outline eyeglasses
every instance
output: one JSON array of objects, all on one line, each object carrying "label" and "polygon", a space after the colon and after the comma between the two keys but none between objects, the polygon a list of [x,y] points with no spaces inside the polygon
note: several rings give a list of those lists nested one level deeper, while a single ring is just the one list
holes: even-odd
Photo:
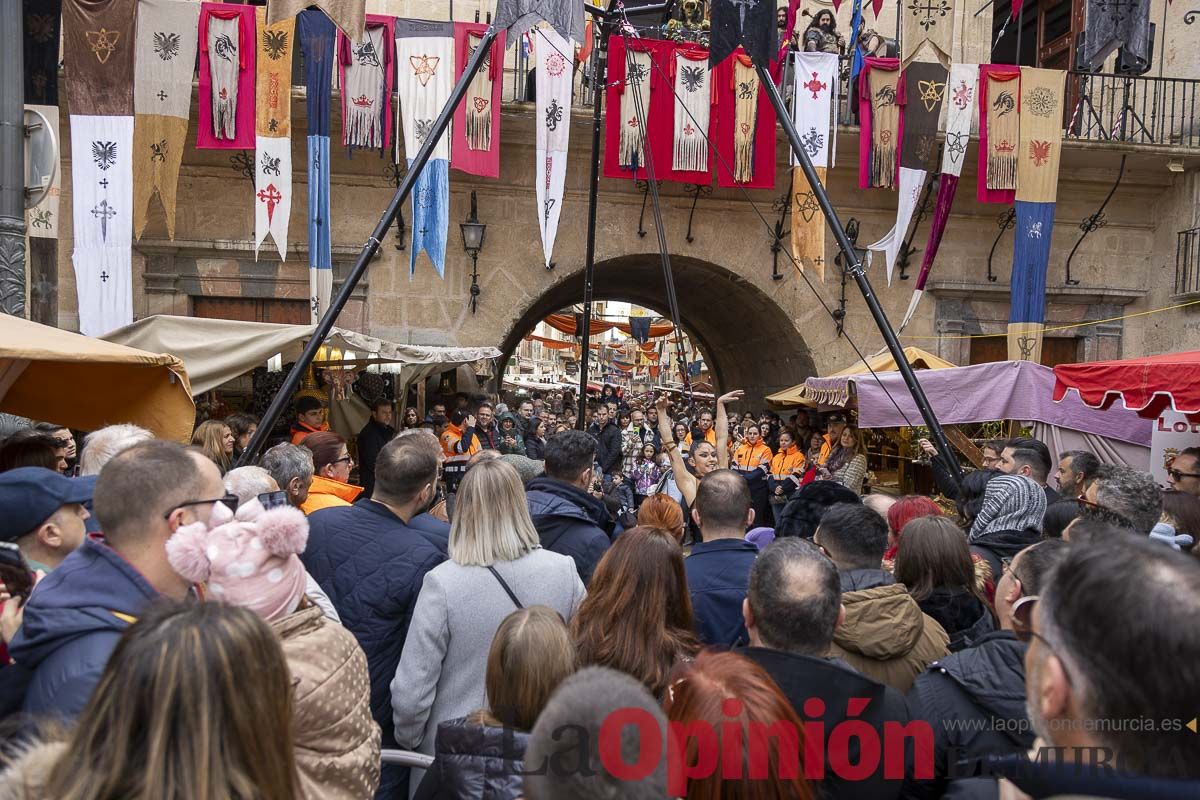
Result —
[{"label": "eyeglasses", "polygon": [[191,506],[219,503],[224,504],[232,512],[236,512],[239,505],[239,499],[237,495],[231,494],[227,494],[220,498],[189,501],[177,504],[162,516],[168,520],[175,510]]},{"label": "eyeglasses", "polygon": [[1166,471],[1169,476],[1175,481],[1177,482],[1185,477],[1200,478],[1200,474],[1196,473],[1187,473],[1173,468]]},{"label": "eyeglasses", "polygon": [[1014,579],[1024,584],[1023,580],[1015,571],[1012,566],[1015,556],[1005,557],[1001,559],[1002,569],[1002,574],[1008,573],[1012,575]]},{"label": "eyeglasses", "polygon": [[347,456],[334,460],[329,463],[333,464],[345,462],[348,463],[353,464],[353,460],[348,454]]}]

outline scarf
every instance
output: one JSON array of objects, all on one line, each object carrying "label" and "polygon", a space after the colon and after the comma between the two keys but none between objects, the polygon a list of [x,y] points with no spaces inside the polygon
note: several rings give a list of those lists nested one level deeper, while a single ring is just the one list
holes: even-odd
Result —
[{"label": "scarf", "polygon": [[901,4],[901,19],[902,64],[906,67],[914,60],[924,45],[928,45],[937,61],[947,68],[950,63],[949,53],[952,45],[955,13],[955,0],[905,0]]},{"label": "scarf", "polygon": [[982,64],[980,68],[979,102],[980,108],[979,202],[1012,202],[1015,196],[1017,163],[1017,148],[1019,137],[1019,86],[1020,69],[1016,67]]},{"label": "scarf", "polygon": [[[112,115],[131,115],[134,111],[133,95],[135,51],[134,31],[138,0],[64,0],[62,7],[62,30],[64,51],[72,56],[66,66],[66,88],[68,107],[71,115],[103,116]],[[56,62],[58,54],[56,41],[54,47]]]},{"label": "scarf", "polygon": [[617,77],[610,67],[610,80],[621,81],[618,90],[621,96],[619,118],[609,117],[609,124],[617,124],[619,128],[619,167],[636,172],[645,162],[645,126],[649,120],[651,58],[649,53],[636,47],[627,47],[624,60],[618,69],[623,68],[623,77]]},{"label": "scarf", "polygon": [[693,48],[679,48],[673,56],[675,82],[674,91],[674,112],[672,169],[676,171],[709,172],[709,150],[707,138],[712,104],[712,74],[707,64],[707,55],[704,51]]},{"label": "scarf", "polygon": [[394,18],[368,15],[364,37],[353,41],[339,32],[338,41],[343,124],[342,144],[350,148],[359,147],[384,150],[388,147],[392,114],[390,106],[394,57]]},{"label": "scarf", "polygon": [[572,75],[573,41],[562,37],[555,28],[537,28],[534,33],[535,47],[536,113],[536,196],[545,265],[550,266],[560,216],[566,173],[567,151],[569,140]]},{"label": "scarf", "polygon": [[[434,122],[448,102],[454,77],[454,31],[452,23],[405,19],[397,19],[395,28],[396,42],[397,84],[404,137],[404,150],[409,166],[432,130]],[[418,254],[424,250],[439,276],[443,276],[448,226],[449,191],[448,187],[449,133],[445,131],[437,142],[427,163],[415,181],[412,193],[412,215],[410,259],[410,280],[414,273]]]},{"label": "scarf", "polygon": [[273,236],[281,260],[286,260],[287,236],[293,195],[291,145],[291,79],[295,37],[295,19],[289,19],[267,26],[265,8],[256,9],[257,35],[256,154],[255,207],[255,258],[268,232]]},{"label": "scarf", "polygon": [[735,95],[734,160],[734,180],[738,183],[748,183],[754,179],[754,149],[758,107],[759,78],[748,56],[739,54],[734,58],[732,85]]},{"label": "scarf", "polygon": [[251,149],[254,143],[255,117],[254,105],[256,68],[255,53],[255,15],[253,6],[211,2],[201,3],[199,23],[199,119],[197,131],[197,149]]},{"label": "scarf", "polygon": [[[307,102],[308,244],[311,322],[318,323],[330,305],[332,289],[332,264],[329,222],[329,178],[330,172],[329,151],[330,87],[335,53],[335,26],[321,10],[309,9],[298,14],[296,31],[303,51]],[[272,15],[268,8],[268,22]]]},{"label": "scarf", "polygon": [[62,13],[62,0],[23,0],[23,15],[24,103],[59,107],[58,77],[59,51]]},{"label": "scarf", "polygon": [[[504,34],[500,33],[493,45],[481,68],[470,83],[463,101],[456,107],[452,129],[451,159],[450,166],[465,173],[494,178],[499,177],[500,111],[504,56]],[[455,79],[460,78],[487,29],[486,24],[459,22],[455,24]]]},{"label": "scarf", "polygon": [[998,475],[990,480],[985,487],[983,503],[970,529],[969,540],[973,542],[989,534],[1010,531],[1022,532],[1028,530],[1040,531],[1047,504],[1046,495],[1042,488],[1030,479],[1019,475]]},{"label": "scarf", "polygon": [[267,0],[267,24],[272,25],[285,19],[296,17],[309,7],[319,8],[343,34],[353,40],[358,41],[363,38],[366,19],[365,10],[366,4],[365,0]]},{"label": "scarf", "polygon": [[900,82],[899,59],[870,57],[865,59],[863,70],[865,77],[860,77],[860,155],[859,188],[893,188],[896,184],[898,157],[898,145],[902,132],[902,122],[898,108],[904,101],[904,84]]}]

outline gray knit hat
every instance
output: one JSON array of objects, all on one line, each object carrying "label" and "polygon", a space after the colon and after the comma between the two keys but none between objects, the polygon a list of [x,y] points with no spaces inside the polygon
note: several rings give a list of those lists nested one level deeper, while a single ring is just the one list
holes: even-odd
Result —
[{"label": "gray knit hat", "polygon": [[530,481],[544,473],[544,461],[531,459],[523,455],[517,454],[505,454],[500,456],[500,460],[505,461],[515,468],[521,478],[523,485],[528,484]]},{"label": "gray knit hat", "polygon": [[969,539],[975,540],[992,533],[1003,531],[1023,531],[1030,529],[1041,531],[1047,504],[1046,492],[1036,483],[1023,475],[998,475],[987,482],[982,506],[971,528]]}]

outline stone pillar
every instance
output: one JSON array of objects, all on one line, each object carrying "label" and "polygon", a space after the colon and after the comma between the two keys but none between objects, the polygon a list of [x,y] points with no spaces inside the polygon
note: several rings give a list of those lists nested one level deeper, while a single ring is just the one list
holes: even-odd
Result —
[{"label": "stone pillar", "polygon": [[0,0],[0,312],[22,317],[26,316],[25,220],[24,197],[24,113],[23,100],[24,86],[23,63],[23,12],[21,0]]}]

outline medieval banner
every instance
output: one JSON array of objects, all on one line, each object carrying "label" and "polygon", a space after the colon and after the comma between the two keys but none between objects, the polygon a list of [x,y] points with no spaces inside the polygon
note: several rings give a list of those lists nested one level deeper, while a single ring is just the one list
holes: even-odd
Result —
[{"label": "medieval banner", "polygon": [[519,36],[544,20],[563,40],[582,41],[584,29],[584,11],[583,4],[569,0],[497,0],[493,25],[498,29],[508,31],[510,44],[516,41]]},{"label": "medieval banner", "polygon": [[[836,116],[838,85],[838,55],[826,53],[796,53],[794,62],[796,79],[793,103],[794,120],[802,142],[823,183],[827,167],[833,166],[836,149]],[[825,222],[811,185],[792,154],[791,237],[792,255],[801,270],[811,269],[824,280]]]},{"label": "medieval banner", "polygon": [[[505,34],[500,32],[481,68],[469,85],[466,97],[456,108],[451,131],[451,167],[460,171],[484,177],[499,177],[500,112],[503,77]],[[481,23],[457,22],[455,26],[455,82],[460,77],[487,30],[487,26]]]},{"label": "medieval banner", "polygon": [[330,164],[329,157],[330,91],[336,44],[335,25],[324,12],[316,9],[302,11],[297,18],[296,30],[303,53],[307,102],[308,244],[311,320],[317,324],[328,308],[332,291],[332,266],[329,197]]},{"label": "medieval banner", "polygon": [[881,58],[869,57],[865,59],[859,82],[860,130],[859,188],[894,188],[896,184],[899,144],[902,133],[902,121],[899,110],[904,101],[904,84],[900,80],[899,60],[895,58]]},{"label": "medieval banner", "polygon": [[23,0],[23,10],[24,102],[33,105],[59,105],[58,74],[62,10],[62,0]]},{"label": "medieval banner", "polygon": [[1019,100],[1021,71],[1019,67],[1006,65],[981,64],[979,68],[979,128],[980,136],[977,198],[980,203],[1012,203],[1015,197],[1020,113]]},{"label": "medieval banner", "polygon": [[[776,115],[750,59],[745,53],[739,51],[712,70],[712,79],[716,84],[716,114],[715,135],[712,146],[717,152],[716,165],[718,185],[722,187],[774,188],[776,172]],[[782,66],[781,62],[772,65],[771,76],[777,81]]]},{"label": "medieval banner", "polygon": [[680,48],[673,55],[673,73],[675,77],[672,164],[673,171],[708,172],[710,168],[708,134],[713,97],[712,74],[708,66],[706,52],[696,48]]},{"label": "medieval banner", "polygon": [[339,32],[338,49],[342,103],[342,144],[352,150],[356,147],[386,151],[390,143],[392,119],[391,100],[395,56],[394,17],[371,14],[367,16],[366,29],[362,40],[352,40]]},{"label": "medieval banner", "polygon": [[145,228],[151,199],[157,193],[164,209],[168,238],[175,239],[176,193],[191,107],[191,84],[197,52],[197,30],[200,5],[186,0],[140,0],[138,7],[137,42],[137,67],[134,86],[135,115],[133,148],[134,234],[139,240]]},{"label": "medieval banner", "polygon": [[[801,167],[792,167],[791,229],[792,255],[801,270],[812,269],[817,275],[820,282],[824,280],[825,221],[812,188]],[[824,183],[827,171],[825,167],[816,167],[816,172],[819,180]]]},{"label": "medieval banner", "polygon": [[545,264],[550,267],[560,217],[565,184],[572,90],[572,66],[574,42],[561,36],[555,28],[537,28],[534,33],[535,78],[536,82],[536,179],[535,183],[538,214]]},{"label": "medieval banner", "polygon": [[953,0],[902,0],[900,7],[901,19],[902,65],[907,68],[924,49],[932,51],[931,55],[947,68],[950,64],[950,52],[952,44],[955,10]]},{"label": "medieval banner", "polygon": [[297,17],[308,7],[320,9],[344,35],[355,41],[362,40],[366,18],[366,0],[267,0],[267,25],[273,25],[285,19]]},{"label": "medieval banner", "polygon": [[1148,67],[1152,57],[1153,44],[1150,17],[1150,0],[1086,0],[1086,33],[1080,56],[1089,71],[1099,71],[1108,57],[1120,47],[1124,52],[1124,57],[1134,68],[1133,74],[1140,74]]},{"label": "medieval banner", "polygon": [[1020,86],[1021,97],[1020,138],[1013,267],[1010,290],[1011,302],[1008,332],[1008,356],[1010,360],[1040,361],[1045,315],[1046,276],[1051,247],[1061,150],[1062,125],[1066,72],[1059,70],[1022,67]]},{"label": "medieval banner", "polygon": [[[449,100],[454,74],[454,24],[397,18],[395,26],[398,94],[404,139],[404,150],[409,166],[431,132],[435,121]],[[430,158],[417,177],[412,190],[412,215],[410,259],[410,278],[414,274],[417,255],[422,249],[426,252],[439,276],[443,276],[449,212],[449,192],[448,177],[450,136],[447,130],[437,141]]]},{"label": "medieval banner", "polygon": [[63,42],[64,52],[76,56],[66,64],[66,92],[70,115],[102,116],[107,115],[132,115],[134,111],[133,99],[135,51],[134,31],[138,0],[66,0],[62,8]]},{"label": "medieval banner", "polygon": [[255,14],[253,6],[211,2],[201,3],[199,26],[199,46],[200,50],[197,149],[253,149],[255,134]]},{"label": "medieval banner", "polygon": [[287,19],[273,25],[267,26],[265,9],[260,7],[257,11],[257,55],[255,193],[255,258],[269,231],[282,260],[286,260],[287,239],[293,195],[291,137],[291,78],[295,39],[295,19]]}]

